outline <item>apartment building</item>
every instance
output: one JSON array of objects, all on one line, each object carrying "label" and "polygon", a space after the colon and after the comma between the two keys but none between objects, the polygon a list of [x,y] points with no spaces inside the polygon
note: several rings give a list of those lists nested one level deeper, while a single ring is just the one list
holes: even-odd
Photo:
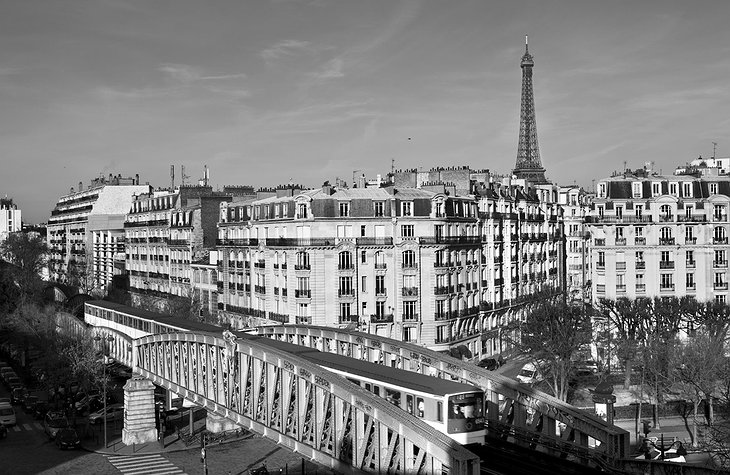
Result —
[{"label": "apartment building", "polygon": [[559,203],[562,209],[564,234],[565,234],[566,274],[565,284],[568,296],[575,301],[590,301],[590,289],[588,285],[590,281],[590,264],[589,247],[590,235],[585,221],[588,214],[592,196],[580,187],[576,186],[561,186],[559,190]]},{"label": "apartment building", "polygon": [[730,176],[715,173],[707,174],[689,167],[669,176],[658,175],[646,168],[613,176],[598,182],[596,195],[587,223],[592,237],[591,250],[593,299],[627,297],[693,296],[700,301],[713,300],[727,303],[728,285],[728,209],[730,205]]},{"label": "apartment building", "polygon": [[22,230],[22,212],[13,201],[12,198],[4,197],[6,198],[0,198],[0,242],[4,241],[9,233],[18,232]]},{"label": "apartment building", "polygon": [[139,176],[123,178],[122,175],[94,178],[88,187],[84,188],[83,183],[79,182],[78,189],[71,188],[69,193],[59,199],[51,213],[47,226],[47,240],[50,250],[48,265],[48,276],[50,280],[78,287],[83,293],[103,292],[112,280],[113,276],[124,272],[117,264],[123,262],[124,248],[124,220],[135,195],[149,191],[149,185],[139,185]]},{"label": "apartment building", "polygon": [[224,192],[214,192],[210,185],[183,185],[177,188],[156,190],[136,196],[130,206],[124,223],[125,241],[125,259],[133,305],[139,305],[145,300],[161,310],[166,310],[167,299],[173,296],[191,298],[191,263],[205,257],[206,251],[215,247],[217,218],[220,203],[233,200],[231,194]]}]

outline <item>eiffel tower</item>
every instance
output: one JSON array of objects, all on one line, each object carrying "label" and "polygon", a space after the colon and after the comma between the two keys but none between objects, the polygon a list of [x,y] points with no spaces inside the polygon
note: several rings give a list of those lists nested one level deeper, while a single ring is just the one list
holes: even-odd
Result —
[{"label": "eiffel tower", "polygon": [[524,179],[535,184],[546,184],[550,183],[545,176],[545,170],[541,163],[538,144],[532,76],[532,71],[534,64],[533,59],[528,50],[528,39],[526,35],[525,40],[525,52],[521,59],[522,81],[520,125],[517,160],[513,174],[519,179]]}]

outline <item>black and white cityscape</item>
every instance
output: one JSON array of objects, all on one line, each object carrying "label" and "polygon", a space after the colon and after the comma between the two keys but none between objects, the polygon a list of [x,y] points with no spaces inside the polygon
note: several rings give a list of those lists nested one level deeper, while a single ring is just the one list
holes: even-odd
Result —
[{"label": "black and white cityscape", "polygon": [[730,33],[723,26],[730,4],[708,0],[701,8],[678,2],[477,2],[281,0],[211,1],[6,2],[0,20],[0,157],[0,453],[9,474],[307,474],[372,473],[465,474],[722,473],[730,470],[730,307],[728,299],[730,153],[726,151]]}]

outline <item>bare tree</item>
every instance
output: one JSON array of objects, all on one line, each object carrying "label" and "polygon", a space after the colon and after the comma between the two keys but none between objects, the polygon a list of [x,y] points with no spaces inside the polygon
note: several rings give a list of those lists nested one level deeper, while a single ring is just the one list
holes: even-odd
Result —
[{"label": "bare tree", "polygon": [[16,267],[8,268],[13,274],[13,278],[21,292],[21,298],[32,298],[40,292],[42,285],[40,275],[47,261],[49,249],[45,241],[39,234],[16,232],[10,234],[0,245],[0,255]]},{"label": "bare tree", "polygon": [[515,335],[511,342],[518,350],[529,355],[534,362],[539,362],[543,368],[543,375],[554,396],[564,401],[568,396],[570,378],[573,372],[573,361],[580,348],[590,341],[590,321],[581,306],[571,306],[560,300],[544,300],[536,303],[528,310],[523,320],[517,319],[509,325],[507,334]]},{"label": "bare tree", "polygon": [[630,299],[622,297],[616,300],[602,299],[598,303],[600,312],[610,323],[611,331],[615,331],[615,345],[618,357],[624,365],[625,371],[624,388],[628,389],[630,385],[630,379],[633,363],[637,356],[637,350],[646,337],[648,322],[651,318],[652,300],[647,298]]}]

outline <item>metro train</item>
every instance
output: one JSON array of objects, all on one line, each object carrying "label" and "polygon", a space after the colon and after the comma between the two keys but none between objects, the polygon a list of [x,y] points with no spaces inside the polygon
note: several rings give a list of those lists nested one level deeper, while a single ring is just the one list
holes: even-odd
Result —
[{"label": "metro train", "polygon": [[[462,445],[483,444],[486,436],[485,417],[485,397],[482,388],[471,385],[369,362],[353,358],[238,331],[234,335],[240,338],[255,341],[286,352],[310,362],[339,375],[417,417]],[[224,329],[217,326],[177,317],[158,314],[106,301],[88,301],[85,310],[85,319],[87,323],[116,329],[137,338],[151,334],[184,331],[199,331],[219,333]]]}]

